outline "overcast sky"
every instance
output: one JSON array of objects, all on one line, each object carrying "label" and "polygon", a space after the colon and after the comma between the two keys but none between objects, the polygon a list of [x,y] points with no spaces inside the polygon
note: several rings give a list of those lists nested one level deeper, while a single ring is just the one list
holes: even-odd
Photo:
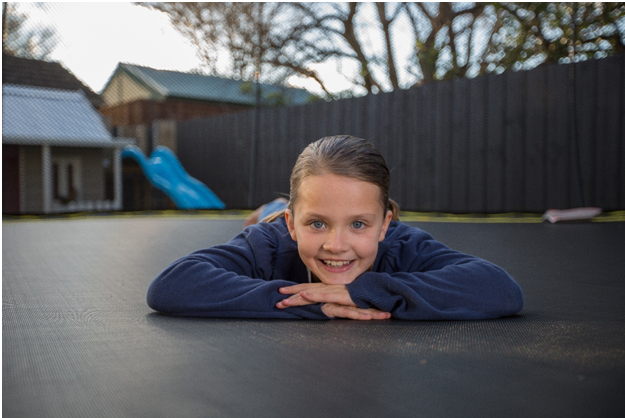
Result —
[{"label": "overcast sky", "polygon": [[125,2],[85,3],[19,3],[18,7],[29,14],[29,25],[35,27],[50,26],[56,31],[58,42],[50,57],[51,60],[60,62],[97,93],[101,91],[119,62],[123,62],[147,66],[159,69],[186,71],[199,67],[200,63],[191,45],[172,28],[164,14]]}]

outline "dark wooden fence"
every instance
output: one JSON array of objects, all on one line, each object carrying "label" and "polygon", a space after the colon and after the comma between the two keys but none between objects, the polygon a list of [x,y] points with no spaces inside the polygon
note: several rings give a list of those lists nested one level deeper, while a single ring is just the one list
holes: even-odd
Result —
[{"label": "dark wooden fence", "polygon": [[[539,212],[552,208],[595,206],[608,210],[625,209],[625,55],[570,65],[545,65],[532,70],[428,84],[421,87],[362,97],[292,107],[265,109],[260,112],[259,134],[252,207],[289,192],[289,174],[297,156],[308,143],[326,135],[349,134],[368,139],[381,150],[392,172],[391,196],[406,210],[462,213]],[[254,111],[179,123],[177,130],[179,158],[189,173],[205,183],[232,208],[248,208],[251,142],[254,134]]]}]

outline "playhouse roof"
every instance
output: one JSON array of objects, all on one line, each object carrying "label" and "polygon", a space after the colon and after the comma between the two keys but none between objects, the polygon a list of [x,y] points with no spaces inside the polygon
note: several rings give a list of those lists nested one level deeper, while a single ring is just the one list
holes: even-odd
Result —
[{"label": "playhouse roof", "polygon": [[[255,104],[254,83],[244,81],[192,73],[156,69],[123,63],[120,63],[102,91],[103,95],[117,74],[124,73],[150,91],[154,99],[177,98],[199,100],[220,103],[247,105],[253,106]],[[281,85],[261,84],[263,101],[268,102],[272,96],[280,95],[286,99],[287,104],[296,105],[308,103],[314,95],[305,90],[297,88],[291,88]]]},{"label": "playhouse roof", "polygon": [[11,144],[81,146],[110,147],[118,147],[132,143],[128,139],[114,140],[106,128],[99,113],[93,107],[82,91],[70,91],[12,85],[2,85],[2,142]]},{"label": "playhouse roof", "polygon": [[99,107],[104,104],[102,98],[94,92],[73,74],[59,63],[44,61],[12,56],[2,53],[2,84],[23,85],[34,87],[51,88],[63,90],[82,90],[90,101],[95,107]]}]

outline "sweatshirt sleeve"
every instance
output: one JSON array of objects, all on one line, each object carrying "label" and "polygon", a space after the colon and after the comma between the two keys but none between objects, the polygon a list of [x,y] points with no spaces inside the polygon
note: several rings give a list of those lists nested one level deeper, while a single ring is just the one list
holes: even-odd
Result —
[{"label": "sweatshirt sleeve", "polygon": [[[184,316],[240,318],[327,319],[319,305],[310,305],[282,310],[275,307],[276,303],[286,297],[277,291],[280,287],[298,284],[292,281],[276,279],[272,271],[272,260],[275,261],[278,242],[270,237],[271,232],[266,229],[253,227],[247,229],[228,243],[195,252],[174,262],[152,281],[147,293],[147,303],[153,309],[162,313]],[[262,257],[262,261],[257,262],[258,257]]]},{"label": "sweatshirt sleeve", "polygon": [[521,289],[511,276],[503,269],[483,259],[452,250],[423,231],[405,226],[404,231],[399,237],[394,237],[375,272],[366,272],[347,287],[353,300],[360,308],[374,308],[391,313],[393,318],[411,320],[444,320],[485,319],[513,315],[523,308],[523,297]]}]

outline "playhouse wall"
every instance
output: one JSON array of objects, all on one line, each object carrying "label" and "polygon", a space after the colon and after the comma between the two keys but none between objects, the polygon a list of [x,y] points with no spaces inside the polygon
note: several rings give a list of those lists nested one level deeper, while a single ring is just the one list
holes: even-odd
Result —
[{"label": "playhouse wall", "polygon": [[21,213],[26,214],[43,212],[43,188],[42,165],[42,157],[41,146],[20,146],[20,179]]},{"label": "playhouse wall", "polygon": [[[76,159],[80,161],[80,172],[75,174],[80,177],[81,193],[79,197],[81,201],[100,201],[105,199],[105,181],[103,164],[105,156],[103,148],[81,148],[51,147],[52,161],[59,158],[68,159]],[[19,174],[20,214],[38,214],[44,212],[43,199],[42,146],[19,146]]]}]

